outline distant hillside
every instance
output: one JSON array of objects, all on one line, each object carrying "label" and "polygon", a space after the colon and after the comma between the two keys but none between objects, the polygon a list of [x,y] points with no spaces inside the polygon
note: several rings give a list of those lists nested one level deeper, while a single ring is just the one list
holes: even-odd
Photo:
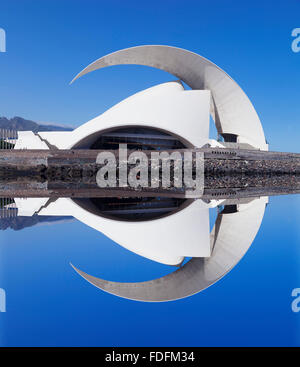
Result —
[{"label": "distant hillside", "polygon": [[24,130],[36,132],[41,131],[72,131],[73,129],[69,127],[58,126],[54,125],[39,124],[33,121],[24,119],[20,117],[16,117],[9,119],[5,117],[0,117],[0,129],[8,129],[20,131],[24,131]]},{"label": "distant hillside", "polygon": [[34,214],[34,215],[30,217],[20,216],[8,218],[0,218],[0,230],[12,229],[16,231],[19,230],[37,225],[38,224],[55,224],[59,222],[69,221],[73,221],[74,219],[73,217],[69,216],[41,216]]}]

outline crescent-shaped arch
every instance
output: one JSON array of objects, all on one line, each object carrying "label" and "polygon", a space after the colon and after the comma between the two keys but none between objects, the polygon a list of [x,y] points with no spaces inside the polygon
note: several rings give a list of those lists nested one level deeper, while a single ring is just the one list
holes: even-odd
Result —
[{"label": "crescent-shaped arch", "polygon": [[240,211],[228,214],[218,214],[214,227],[211,233],[211,241],[212,253],[211,257],[205,258],[193,258],[180,268],[174,272],[160,278],[149,281],[134,283],[125,283],[108,281],[103,279],[92,276],[82,271],[71,264],[78,274],[93,285],[108,293],[127,299],[149,302],[159,302],[176,300],[187,297],[200,292],[220,279],[234,267],[244,255],[252,243],[260,227],[263,217],[267,200],[265,198],[256,199],[249,204],[241,205]]},{"label": "crescent-shaped arch", "polygon": [[236,136],[239,143],[246,143],[251,145],[255,148],[268,151],[268,147],[260,120],[252,104],[247,96],[235,81],[221,69],[212,62],[197,54],[180,48],[160,45],[145,45],[124,49],[107,55],[97,60],[84,69],[73,79],[71,83],[80,77],[88,73],[108,66],[124,64],[135,64],[153,67],[163,70],[172,74],[184,82],[193,89],[206,89],[210,90],[212,95],[211,108],[211,114],[214,120],[219,134],[232,134]]}]

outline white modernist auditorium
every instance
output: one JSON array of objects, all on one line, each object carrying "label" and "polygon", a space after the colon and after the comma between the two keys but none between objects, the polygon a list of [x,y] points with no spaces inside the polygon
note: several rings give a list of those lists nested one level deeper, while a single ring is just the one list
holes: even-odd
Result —
[{"label": "white modernist auditorium", "polygon": [[[262,126],[256,111],[247,96],[231,77],[210,61],[196,54],[183,49],[168,46],[148,45],[121,50],[98,59],[78,74],[73,81],[92,71],[109,66],[124,64],[136,64],[148,66],[164,70],[177,77],[179,81],[164,83],[142,91],[122,101],[99,116],[85,123],[73,131],[67,132],[18,132],[18,139],[14,149],[88,149],[94,147],[100,136],[106,133],[117,133],[120,128],[136,127],[152,129],[151,134],[155,130],[176,138],[188,147],[201,147],[207,144],[213,147],[223,147],[235,145],[262,150],[268,150]],[[214,121],[219,135],[223,137],[224,143],[209,139],[209,120],[210,114]],[[192,89],[186,90],[181,81],[187,84]],[[136,131],[126,130],[127,135]]]},{"label": "white modernist auditorium", "polygon": [[[122,101],[104,113],[70,132],[19,132],[15,149],[113,149],[120,141],[153,149],[159,146],[168,149],[209,146],[214,147],[235,147],[262,150],[268,150],[260,120],[251,102],[239,86],[223,71],[213,63],[196,54],[182,49],[165,46],[141,46],[122,50],[103,57],[93,63],[76,76],[74,80],[92,71],[109,66],[121,64],[136,64],[149,66],[164,70],[174,75],[179,80],[158,85],[140,92]],[[208,203],[201,200],[186,200],[174,211],[168,214],[140,221],[120,220],[103,216],[88,199],[82,200],[67,198],[59,198],[54,201],[46,198],[15,199],[20,216],[40,215],[45,216],[71,216],[102,233],[123,247],[145,258],[165,264],[179,266],[187,256],[193,258],[171,274],[157,280],[138,283],[124,283],[112,282],[91,276],[75,268],[89,282],[110,293],[130,299],[148,301],[164,301],[182,298],[196,293],[212,284],[233,268],[250,246],[260,226],[268,199],[263,197],[248,200],[245,204],[238,201],[235,212],[219,213],[211,234],[209,230],[209,209],[221,205],[226,205],[226,200],[213,200]],[[222,141],[209,139],[209,125],[210,115],[214,121],[219,135],[223,137]],[[183,82],[192,89],[184,89]]]}]

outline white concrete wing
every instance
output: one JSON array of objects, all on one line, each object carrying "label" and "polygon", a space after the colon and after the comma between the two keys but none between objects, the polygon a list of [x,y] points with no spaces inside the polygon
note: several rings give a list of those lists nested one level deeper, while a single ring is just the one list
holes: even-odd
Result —
[{"label": "white concrete wing", "polygon": [[56,216],[61,215],[71,215],[80,221],[100,232],[101,232],[118,244],[139,255],[155,261],[169,265],[177,265],[181,263],[185,257],[205,257],[210,256],[209,221],[209,210],[205,204],[200,200],[193,201],[190,205],[175,213],[164,217],[151,220],[138,222],[120,221],[99,216],[84,209],[70,199],[61,198],[39,211],[39,215],[52,215]]},{"label": "white concrete wing", "polygon": [[82,125],[71,132],[42,132],[38,134],[50,143],[60,149],[81,148],[89,148],[103,132],[118,127],[137,126],[157,128],[177,136],[189,146],[201,147],[207,143],[209,139],[209,118],[210,92],[206,90],[197,91],[185,90],[180,82],[170,82],[158,85],[140,92],[122,101],[105,112],[101,115]]},{"label": "white concrete wing", "polygon": [[260,227],[268,198],[255,199],[250,205],[239,205],[239,211],[229,214],[219,214],[211,234],[211,242],[212,252],[210,257],[206,258],[193,258],[183,266],[174,272],[167,275],[161,278],[143,282],[135,283],[124,283],[108,281],[103,279],[92,276],[72,266],[83,278],[95,286],[111,294],[128,299],[149,302],[156,302],[176,300],[190,296],[203,290],[217,281],[232,269],[242,258],[252,243]]},{"label": "white concrete wing", "polygon": [[38,149],[36,150],[43,149],[49,149],[46,143],[42,141],[42,139],[36,134],[31,131],[19,131],[18,134],[18,138],[14,147],[14,149]]},{"label": "white concrete wing", "polygon": [[268,150],[262,126],[258,116],[252,104],[246,95],[236,82],[220,68],[210,61],[192,52],[182,49],[174,47],[159,45],[146,45],[121,50],[102,57],[91,64],[77,75],[72,82],[82,76],[92,71],[109,66],[123,64],[135,64],[148,66],[164,70],[174,75],[179,78],[195,90],[210,90],[212,94],[211,113],[216,125],[217,129],[220,134],[224,133],[237,135],[237,142],[242,143],[247,143],[258,149],[264,150]]},{"label": "white concrete wing", "polygon": [[15,198],[14,200],[18,209],[18,216],[31,216],[35,214],[46,204],[49,199],[50,198]]}]

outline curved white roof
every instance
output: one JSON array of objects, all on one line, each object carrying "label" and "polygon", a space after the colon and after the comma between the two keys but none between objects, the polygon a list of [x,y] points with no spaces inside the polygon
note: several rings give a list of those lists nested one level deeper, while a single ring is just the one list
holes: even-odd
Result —
[{"label": "curved white roof", "polygon": [[259,149],[268,150],[262,126],[258,116],[252,104],[247,96],[235,81],[220,68],[210,61],[192,52],[182,49],[174,47],[159,45],[146,45],[121,50],[102,57],[91,64],[82,71],[74,78],[72,82],[82,76],[92,71],[109,66],[123,64],[136,64],[154,67],[168,72],[179,78],[195,90],[210,90],[212,94],[211,112],[219,133],[226,133],[238,135],[238,142],[243,143],[247,143]]},{"label": "curved white roof", "polygon": [[99,116],[87,122],[71,132],[42,132],[38,134],[50,143],[61,149],[69,149],[79,145],[82,148],[88,148],[98,135],[105,130],[119,127],[132,126],[139,126],[157,128],[178,136],[187,141],[190,146],[200,147],[206,144],[209,139],[209,118],[210,92],[205,90],[197,91],[185,90],[180,82],[175,81],[161,84],[144,90],[129,97],[114,106]]}]

